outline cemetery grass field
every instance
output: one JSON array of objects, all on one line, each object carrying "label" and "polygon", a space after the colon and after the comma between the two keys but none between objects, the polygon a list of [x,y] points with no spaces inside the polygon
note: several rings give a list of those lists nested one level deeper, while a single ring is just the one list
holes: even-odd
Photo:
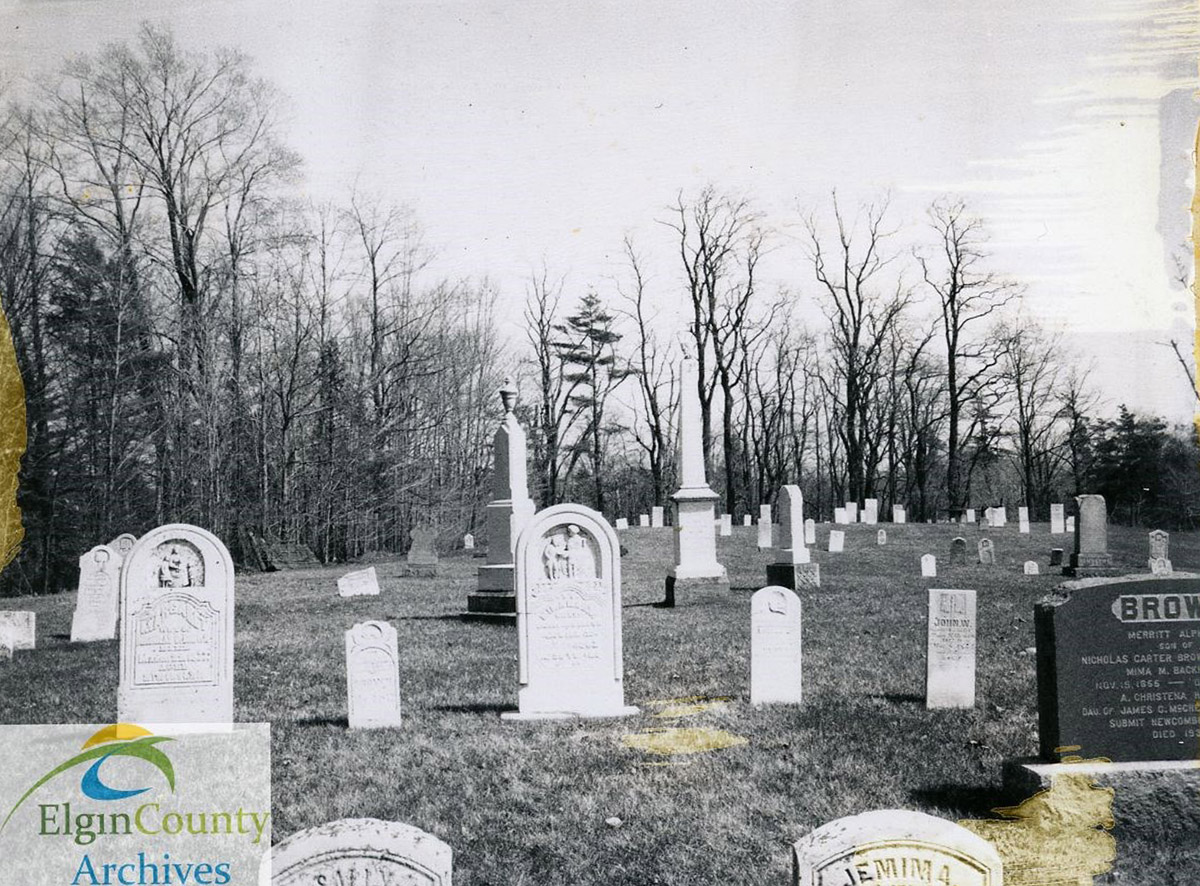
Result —
[{"label": "cemetery grass field", "polygon": [[[334,581],[347,567],[237,577],[235,697],[237,720],[272,722],[274,840],[338,817],[373,817],[407,822],[452,845],[456,886],[583,884],[782,884],[790,882],[790,842],[831,819],[874,808],[907,807],[954,819],[989,817],[990,808],[1021,800],[1000,794],[1001,763],[1037,752],[1033,604],[1063,578],[1021,575],[1022,561],[1036,559],[1046,574],[1050,546],[1069,548],[1068,536],[1049,536],[1047,523],[1022,536],[1014,522],[986,533],[996,540],[997,567],[947,566],[951,537],[965,534],[973,560],[978,527],[885,524],[890,544],[879,549],[872,526],[847,526],[846,554],[824,553],[829,526],[817,527],[823,588],[803,594],[805,704],[801,707],[749,707],[749,596],[764,583],[768,553],[755,549],[755,529],[739,527],[717,546],[735,589],[730,595],[662,610],[663,579],[672,559],[671,529],[622,531],[626,700],[642,708],[640,716],[608,721],[501,722],[499,712],[517,707],[517,641],[512,628],[460,620],[479,560],[463,554],[443,557],[439,579],[405,579],[399,562],[377,562],[382,596],[339,599]],[[36,610],[39,646],[0,670],[0,721],[108,723],[116,718],[117,643],[68,643],[74,593],[55,597],[5,600],[6,608]],[[977,589],[979,627],[977,701],[974,711],[925,711],[923,697],[927,587]],[[347,726],[343,630],[365,619],[386,619],[399,631],[403,728],[350,733]],[[1096,880],[1135,886],[1193,886],[1200,881],[1200,848],[1131,840],[1117,833],[1117,875]],[[655,755],[622,744],[625,735],[669,729],[711,730],[746,742],[699,754]],[[1128,571],[1146,572],[1146,531],[1110,526],[1110,550]],[[1176,570],[1200,568],[1200,534],[1176,534],[1170,540]],[[919,558],[926,551],[938,555],[939,578],[920,579]]]}]

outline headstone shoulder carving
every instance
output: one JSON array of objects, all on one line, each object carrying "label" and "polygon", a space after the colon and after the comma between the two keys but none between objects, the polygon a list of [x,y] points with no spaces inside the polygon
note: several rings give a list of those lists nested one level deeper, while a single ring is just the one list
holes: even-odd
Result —
[{"label": "headstone shoulder carving", "polygon": [[80,573],[76,604],[72,620],[71,642],[87,642],[115,639],[120,605],[120,578],[123,559],[112,546],[102,545],[92,549],[80,557],[79,563]]},{"label": "headstone shoulder carving", "polygon": [[401,708],[399,684],[399,666],[396,630],[389,624],[381,621],[366,621],[355,625],[345,632],[346,663],[348,696],[348,721],[350,729],[363,729],[397,727],[401,725]]},{"label": "headstone shoulder carving", "polygon": [[122,722],[147,723],[233,723],[234,613],[234,573],[232,559],[224,544],[209,531],[187,524],[169,524],[142,535],[126,559],[121,573],[120,676],[117,711]]},{"label": "headstone shoulder carving", "polygon": [[578,505],[562,504],[538,512],[518,537],[516,560],[519,693],[519,710],[505,718],[614,717],[637,713],[637,709],[624,703],[621,621],[621,574],[616,533],[599,513]]},{"label": "headstone shoulder carving", "polygon": [[992,844],[956,823],[918,812],[903,810],[875,810],[829,822],[793,844],[793,883],[797,886],[855,886],[878,882],[880,886],[888,886],[913,883],[948,884],[952,886],[1003,886],[1002,861]]},{"label": "headstone shoulder carving", "polygon": [[339,884],[394,884],[398,886],[452,886],[452,851],[450,846],[432,835],[406,824],[364,818],[339,820],[298,832],[275,845],[264,859],[260,884],[274,886],[315,886]]},{"label": "headstone shoulder carving", "polygon": [[130,533],[122,533],[109,542],[107,546],[115,552],[117,556],[123,559],[129,554],[137,540],[137,536]]}]

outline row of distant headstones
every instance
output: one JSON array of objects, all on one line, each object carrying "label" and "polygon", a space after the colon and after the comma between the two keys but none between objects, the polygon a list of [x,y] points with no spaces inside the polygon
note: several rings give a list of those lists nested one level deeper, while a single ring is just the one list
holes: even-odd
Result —
[{"label": "row of distant headstones", "polygon": [[[916,811],[878,810],[838,819],[821,826],[792,845],[793,882],[805,886],[826,883],[909,882],[958,884],[963,883],[999,883],[1004,867],[993,843],[963,825]],[[273,847],[264,861],[274,884],[344,882],[412,882],[451,886],[453,853],[451,847],[433,835],[406,824],[369,819],[344,819],[299,832]]]}]

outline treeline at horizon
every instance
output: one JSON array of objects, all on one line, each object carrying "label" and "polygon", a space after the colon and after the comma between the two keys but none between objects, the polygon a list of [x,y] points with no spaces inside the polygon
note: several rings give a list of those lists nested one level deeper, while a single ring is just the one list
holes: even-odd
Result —
[{"label": "treeline at horizon", "polygon": [[[661,218],[674,239],[679,282],[651,296],[639,244],[625,241],[623,275],[574,290],[547,267],[530,276],[523,304],[525,339],[514,350],[498,334],[506,310],[489,282],[442,279],[412,212],[357,193],[319,206],[294,200],[301,159],[280,140],[279,95],[236,51],[190,52],[166,31],[144,25],[137,38],[73,60],[32,102],[8,106],[0,134],[0,292],[26,389],[28,441],[18,494],[26,533],[19,557],[0,576],[0,594],[47,593],[74,587],[80,554],[119,535],[171,522],[195,523],[218,534],[242,563],[251,534],[308,544],[324,563],[405,550],[413,527],[435,525],[446,548],[471,531],[483,542],[483,511],[491,495],[491,440],[502,413],[497,392],[508,375],[521,382],[520,417],[529,434],[530,492],[540,507],[569,500],[595,507],[611,519],[647,512],[675,492],[673,423],[682,353],[697,359],[709,482],[738,521],[791,482],[802,485],[810,516],[826,520],[844,500],[878,497],[884,519],[901,502],[913,521],[954,517],[970,506],[1028,505],[1036,521],[1078,492],[1102,492],[1116,520],[1175,529],[1195,526],[1197,449],[1193,435],[1123,409],[1105,416],[1076,359],[1022,310],[1022,287],[990,266],[985,225],[962,201],[945,197],[930,205],[917,249],[892,247],[895,225],[885,200],[849,207],[835,197],[803,218],[808,258],[784,291],[766,292],[757,268],[774,236],[751,201],[712,186],[677,196]],[[691,307],[684,328],[665,329],[655,309],[667,298]],[[800,321],[813,304],[825,322]]]}]

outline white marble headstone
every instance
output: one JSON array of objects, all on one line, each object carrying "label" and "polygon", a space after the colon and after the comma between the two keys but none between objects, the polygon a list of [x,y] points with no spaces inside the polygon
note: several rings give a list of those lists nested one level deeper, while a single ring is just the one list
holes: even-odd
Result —
[{"label": "white marble headstone", "polygon": [[615,522],[615,527],[618,531],[627,530],[629,527],[629,522],[627,518],[623,517],[618,517]]},{"label": "white marble headstone", "polygon": [[646,514],[641,514],[638,519],[639,521],[639,528],[650,528],[651,522],[650,515]]},{"label": "white marble headstone", "polygon": [[1023,568],[1024,575],[1039,575],[1040,573],[1039,564],[1035,561],[1025,561]]},{"label": "white marble headstone", "polygon": [[1019,532],[1023,534],[1029,534],[1030,530],[1029,509],[1023,506],[1018,508]]},{"label": "white marble headstone", "polygon": [[838,507],[834,509],[833,522],[838,525],[843,525],[848,522],[846,509],[843,507]]},{"label": "white marble headstone", "polygon": [[776,703],[800,704],[802,700],[802,642],[801,638],[802,608],[800,598],[789,589],[777,586],[769,586],[756,592],[751,598],[751,704]]},{"label": "white marble headstone", "polygon": [[881,528],[877,532],[877,546],[886,546],[888,539],[886,530]]},{"label": "white marble headstone", "polygon": [[475,546],[475,539],[474,535],[470,533],[465,533],[463,539],[463,550],[474,550]]},{"label": "white marble headstone", "polygon": [[651,512],[651,528],[664,528],[664,508],[661,506],[653,506]]},{"label": "white marble headstone", "polygon": [[828,552],[843,552],[845,536],[844,531],[840,530],[831,530],[828,541]]},{"label": "white marble headstone", "polygon": [[201,723],[233,724],[234,610],[235,595],[233,561],[224,544],[207,530],[184,524],[169,524],[142,535],[124,562],[121,578],[119,721],[142,724]]},{"label": "white marble headstone", "polygon": [[401,726],[401,710],[397,637],[396,631],[390,624],[380,621],[366,621],[355,625],[345,632],[345,642],[348,700],[348,720],[350,729],[366,729],[396,727]]},{"label": "white marble headstone", "polygon": [[347,597],[369,595],[378,595],[380,591],[374,566],[365,569],[350,572],[344,574],[338,578],[338,592],[340,597]]},{"label": "white marble headstone", "polygon": [[1066,531],[1065,524],[1065,511],[1064,504],[1060,503],[1053,503],[1050,507],[1050,530],[1051,534],[1062,534]]},{"label": "white marble headstone", "polygon": [[111,546],[97,546],[80,557],[79,562],[80,575],[75,609],[73,614],[70,637],[72,642],[86,642],[115,639],[119,612],[120,579],[122,559]]},{"label": "white marble headstone", "polygon": [[804,521],[804,536],[806,545],[816,546],[816,525],[814,519],[809,518]]},{"label": "white marble headstone", "polygon": [[36,613],[32,611],[11,610],[9,611],[0,611],[0,632],[6,632],[11,640],[11,648],[15,651],[36,649]]},{"label": "white marble headstone", "polygon": [[365,818],[339,820],[298,832],[272,847],[264,858],[259,880],[259,886],[417,886],[452,886],[452,848],[432,835],[406,824]]},{"label": "white marble headstone", "polygon": [[976,592],[972,590],[930,589],[928,608],[926,698],[927,708],[971,708],[975,702],[976,636]]},{"label": "white marble headstone", "polygon": [[965,512],[965,522],[973,524],[976,522],[976,513],[975,509],[971,508],[967,508]]},{"label": "white marble headstone", "polygon": [[902,505],[893,505],[893,523],[898,524],[906,524],[906,508]]},{"label": "white marble headstone", "polygon": [[615,532],[599,513],[575,504],[559,504],[537,513],[518,536],[516,562],[519,693],[519,711],[502,715],[507,718],[615,717],[637,713],[637,708],[625,705],[623,686],[621,583],[619,547]]},{"label": "white marble headstone", "polygon": [[732,515],[726,513],[720,514],[719,525],[719,535],[723,537],[728,537],[732,535]]},{"label": "white marble headstone", "polygon": [[936,564],[936,556],[928,553],[921,556],[921,577],[936,577],[937,573]]}]

